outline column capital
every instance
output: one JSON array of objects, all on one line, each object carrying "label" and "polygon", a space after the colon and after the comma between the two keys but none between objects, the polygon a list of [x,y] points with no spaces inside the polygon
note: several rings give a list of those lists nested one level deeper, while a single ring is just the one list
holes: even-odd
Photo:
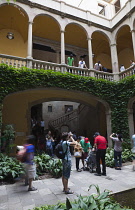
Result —
[{"label": "column capital", "polygon": [[28,21],[29,24],[33,24],[35,22],[31,21]]},{"label": "column capital", "polygon": [[135,29],[134,29],[129,32],[134,33],[135,33]]},{"label": "column capital", "polygon": [[65,33],[65,30],[62,30],[59,32],[64,33]]},{"label": "column capital", "polygon": [[110,46],[113,47],[118,45],[115,43],[111,43]]},{"label": "column capital", "polygon": [[89,40],[93,40],[91,39],[93,38],[87,37],[88,42]]}]

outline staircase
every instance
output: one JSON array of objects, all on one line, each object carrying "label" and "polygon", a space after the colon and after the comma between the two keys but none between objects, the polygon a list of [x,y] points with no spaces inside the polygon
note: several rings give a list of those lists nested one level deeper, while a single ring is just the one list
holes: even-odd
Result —
[{"label": "staircase", "polygon": [[78,109],[74,110],[61,116],[56,119],[49,121],[48,126],[50,128],[53,130],[60,130],[61,126],[65,125],[69,125],[71,121],[77,118],[78,118]]}]

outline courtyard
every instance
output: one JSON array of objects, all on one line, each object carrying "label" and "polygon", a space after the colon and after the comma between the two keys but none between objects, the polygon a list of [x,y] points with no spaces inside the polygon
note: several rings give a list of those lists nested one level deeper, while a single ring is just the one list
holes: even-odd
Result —
[{"label": "courtyard", "polygon": [[[69,187],[74,191],[74,195],[67,195],[62,192],[62,185],[61,178],[58,179],[52,178],[34,181],[34,186],[38,188],[38,190],[33,192],[28,192],[23,180],[19,181],[14,184],[0,186],[0,210],[27,210],[44,205],[51,204],[55,204],[59,202],[65,202],[67,197],[71,200],[76,199],[78,195],[86,196],[96,192],[94,186],[89,192],[88,189],[91,184],[99,185],[101,192],[102,192],[106,189],[110,190],[112,194],[134,188],[135,172],[132,171],[132,165],[130,164],[122,167],[121,171],[110,168],[107,167],[107,176],[102,176],[98,177],[88,171],[77,172],[75,168],[75,159],[76,158],[72,157],[72,169],[71,176],[69,180]],[[131,202],[135,203],[134,197]],[[81,163],[80,166],[81,168]]]}]

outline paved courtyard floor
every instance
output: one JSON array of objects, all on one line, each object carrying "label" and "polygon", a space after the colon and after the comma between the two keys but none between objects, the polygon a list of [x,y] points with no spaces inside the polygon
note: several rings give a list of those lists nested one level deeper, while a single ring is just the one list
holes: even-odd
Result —
[{"label": "paved courtyard floor", "polygon": [[92,183],[100,186],[101,192],[107,189],[113,192],[113,193],[123,191],[135,187],[135,172],[132,171],[132,165],[123,166],[121,171],[110,168],[107,168],[107,176],[96,176],[87,171],[77,172],[75,168],[75,162],[73,158],[72,165],[73,163],[71,175],[69,182],[70,188],[74,191],[74,195],[65,195],[62,191],[62,186],[61,179],[50,178],[48,179],[34,181],[34,186],[39,190],[32,192],[28,192],[27,189],[28,187],[24,186],[24,182],[22,181],[16,183],[11,185],[6,185],[0,186],[0,210],[24,210],[33,209],[34,207],[38,207],[42,205],[49,204],[55,204],[59,201],[64,203],[67,197],[72,200],[78,197],[76,195],[88,195],[97,191],[93,188],[88,192],[88,188]]}]

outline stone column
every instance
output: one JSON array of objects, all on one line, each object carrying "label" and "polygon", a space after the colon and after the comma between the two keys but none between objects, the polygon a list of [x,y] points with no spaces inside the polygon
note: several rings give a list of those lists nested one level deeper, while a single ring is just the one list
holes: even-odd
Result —
[{"label": "stone column", "polygon": [[107,128],[107,132],[108,146],[111,147],[112,147],[112,140],[110,138],[111,132],[112,134],[111,123],[111,111],[106,111],[106,120]]},{"label": "stone column", "polygon": [[93,62],[92,51],[92,47],[91,40],[93,39],[89,38],[88,39],[88,49],[89,63],[89,69],[92,69],[93,67]]},{"label": "stone column", "polygon": [[128,116],[129,130],[130,138],[131,144],[132,146],[132,143],[131,138],[135,131],[134,130],[134,124],[133,113],[133,109],[128,109]]},{"label": "stone column", "polygon": [[59,64],[60,63],[59,54],[59,50],[56,50],[56,63]]},{"label": "stone column", "polygon": [[133,47],[134,59],[135,61],[135,30],[133,30],[131,31],[132,35],[132,39]]},{"label": "stone column", "polygon": [[118,45],[114,44],[111,44],[110,46],[111,50],[111,54],[112,68],[114,75],[114,80],[118,81],[119,79],[119,69],[118,60],[117,51],[117,47],[116,46]]},{"label": "stone column", "polygon": [[65,64],[65,44],[64,35],[65,31],[63,30],[61,30],[61,64]]},{"label": "stone column", "polygon": [[33,22],[29,22],[28,29],[28,43],[27,54],[27,58],[30,59],[32,58],[32,26]]}]

